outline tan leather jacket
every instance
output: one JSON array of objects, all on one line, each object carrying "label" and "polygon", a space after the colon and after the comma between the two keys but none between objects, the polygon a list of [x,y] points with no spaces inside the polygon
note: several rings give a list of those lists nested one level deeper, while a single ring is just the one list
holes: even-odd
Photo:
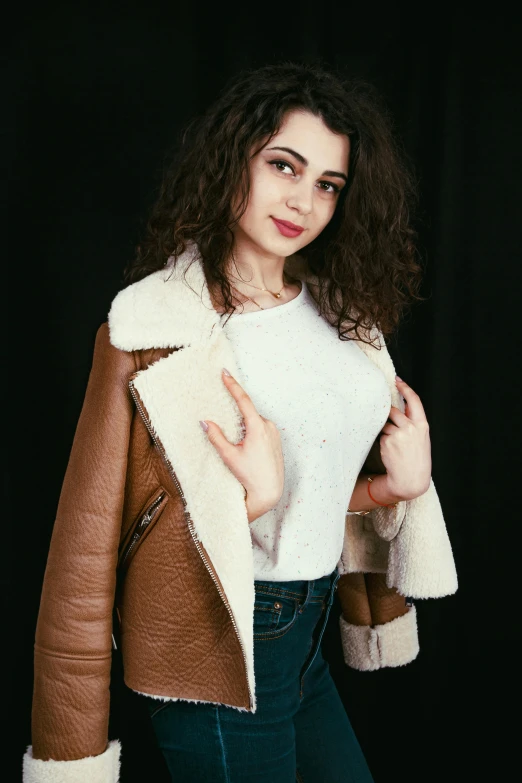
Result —
[{"label": "tan leather jacket", "polygon": [[[92,368],[59,500],[45,572],[35,638],[32,742],[24,757],[24,781],[53,780],[53,766],[61,761],[59,781],[119,781],[120,741],[108,741],[109,681],[114,640],[121,646],[126,684],[136,691],[161,697],[213,702],[256,711],[253,650],[254,579],[251,540],[242,487],[207,440],[198,422],[206,417],[217,422],[230,442],[241,440],[240,412],[221,382],[221,367],[237,370],[231,347],[210,298],[196,248],[192,245],[178,261],[117,293],[107,319],[97,330]],[[345,662],[359,670],[401,665],[412,660],[418,652],[415,606],[405,607],[404,596],[423,598],[451,594],[457,587],[454,561],[433,481],[424,496],[400,503],[397,509],[376,509],[364,517],[347,513],[345,540],[339,563],[340,628]],[[405,409],[394,383],[394,369],[383,339],[375,333],[381,349],[356,342],[386,374],[392,393],[392,404]],[[298,257],[289,257],[285,269],[306,281],[313,295],[315,282]],[[373,447],[362,470],[384,470]],[[120,620],[113,629],[113,605]]]}]

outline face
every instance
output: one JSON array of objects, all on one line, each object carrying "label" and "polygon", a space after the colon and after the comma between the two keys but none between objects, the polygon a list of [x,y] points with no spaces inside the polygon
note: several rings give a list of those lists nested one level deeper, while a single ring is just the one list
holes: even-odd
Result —
[{"label": "face", "polygon": [[[254,151],[250,161],[251,186],[247,208],[235,228],[236,244],[244,244],[266,256],[287,257],[313,241],[331,220],[348,174],[349,138],[332,132],[319,117],[303,110],[296,110],[288,113],[279,132],[258,151]],[[303,230],[292,230],[291,224]]]}]

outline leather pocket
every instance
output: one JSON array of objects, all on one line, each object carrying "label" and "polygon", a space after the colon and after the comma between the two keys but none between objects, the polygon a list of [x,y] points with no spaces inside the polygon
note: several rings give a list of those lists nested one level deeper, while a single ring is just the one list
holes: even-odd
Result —
[{"label": "leather pocket", "polygon": [[161,484],[148,499],[144,505],[121,545],[120,544],[118,555],[118,571],[120,575],[126,571],[132,559],[134,558],[139,547],[143,541],[157,522],[163,511],[169,499],[169,495]]}]

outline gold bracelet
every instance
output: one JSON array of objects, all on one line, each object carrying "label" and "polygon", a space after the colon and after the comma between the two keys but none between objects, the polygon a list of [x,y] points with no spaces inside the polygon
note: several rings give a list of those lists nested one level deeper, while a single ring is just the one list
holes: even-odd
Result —
[{"label": "gold bracelet", "polygon": [[369,514],[371,510],[357,511],[352,511],[352,510],[348,508],[347,511],[348,512],[354,514],[363,516]]}]

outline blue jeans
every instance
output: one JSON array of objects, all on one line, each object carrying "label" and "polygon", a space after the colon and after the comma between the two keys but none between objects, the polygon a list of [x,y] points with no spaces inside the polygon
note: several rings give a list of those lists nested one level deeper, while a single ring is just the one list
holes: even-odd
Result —
[{"label": "blue jeans", "polygon": [[257,709],[253,714],[222,705],[181,701],[162,701],[144,696],[157,740],[175,783],[296,783],[374,783],[321,650],[321,641],[333,601],[339,574],[337,569],[320,579],[276,582],[255,581],[254,636],[254,657]]}]

